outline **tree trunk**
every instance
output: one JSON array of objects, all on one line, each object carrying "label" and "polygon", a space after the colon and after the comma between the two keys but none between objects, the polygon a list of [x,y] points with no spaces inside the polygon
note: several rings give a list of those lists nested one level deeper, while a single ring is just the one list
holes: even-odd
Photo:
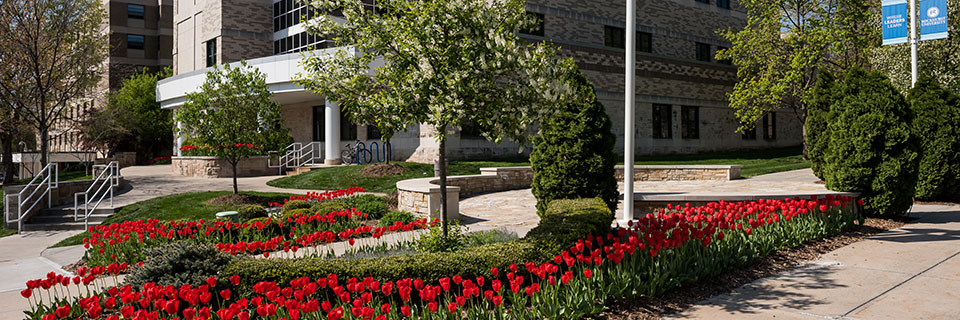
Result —
[{"label": "tree trunk", "polygon": [[41,138],[40,155],[41,169],[47,165],[49,160],[48,158],[49,146],[49,128],[45,128],[40,131]]},{"label": "tree trunk", "polygon": [[230,161],[230,162],[232,169],[233,190],[233,194],[238,194],[238,185],[237,178],[238,174],[237,169],[237,162],[239,161]]},{"label": "tree trunk", "polygon": [[807,132],[805,122],[807,116],[806,111],[806,105],[801,103],[800,108],[800,118],[802,133],[802,160],[810,160],[808,153],[809,146],[807,142]]},{"label": "tree trunk", "polygon": [[2,155],[0,155],[0,162],[2,162],[2,174],[4,178],[0,185],[5,185],[12,184],[14,173],[12,153],[13,153],[13,139],[14,135],[10,134],[0,136],[0,149],[2,149]]},{"label": "tree trunk", "polygon": [[[440,194],[441,209],[440,213],[441,217],[442,230],[443,238],[447,238],[448,234],[448,221],[447,214],[448,210],[447,205],[447,168],[445,150],[445,136],[439,140],[439,164],[438,164],[440,171]],[[445,128],[445,125],[439,128],[439,132],[444,132]]]}]

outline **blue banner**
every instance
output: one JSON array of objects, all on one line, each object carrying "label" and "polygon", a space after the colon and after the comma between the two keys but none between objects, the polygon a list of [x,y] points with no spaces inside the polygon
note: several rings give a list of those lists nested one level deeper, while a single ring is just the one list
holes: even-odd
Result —
[{"label": "blue banner", "polygon": [[888,45],[904,43],[908,41],[908,8],[906,0],[883,0],[882,5],[882,25],[883,45]]},{"label": "blue banner", "polygon": [[926,40],[943,39],[948,37],[948,29],[947,0],[921,0],[919,8],[920,22],[920,40]]}]

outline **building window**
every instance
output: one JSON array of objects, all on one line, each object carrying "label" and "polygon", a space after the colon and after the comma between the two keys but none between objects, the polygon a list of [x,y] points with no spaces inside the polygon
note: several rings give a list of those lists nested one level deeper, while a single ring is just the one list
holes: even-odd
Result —
[{"label": "building window", "polygon": [[[729,59],[718,59],[717,62],[721,64],[730,65],[732,65],[732,61]],[[727,50],[730,48],[719,46],[717,48],[718,53],[722,50]]]},{"label": "building window", "polygon": [[127,48],[130,49],[140,49],[140,50],[144,49],[145,37],[142,35],[134,35],[130,34],[132,35],[127,35]]},{"label": "building window", "polygon": [[486,139],[482,135],[481,128],[476,121],[468,120],[461,124],[460,139]]},{"label": "building window", "polygon": [[604,45],[608,47],[617,48],[625,48],[625,41],[624,34],[625,32],[623,28],[616,27],[610,26],[604,26]]},{"label": "building window", "polygon": [[771,112],[766,114],[763,118],[763,138],[766,140],[776,140],[776,113]]},{"label": "building window", "polygon": [[[755,126],[749,129],[745,129],[741,132],[741,136],[743,140],[756,140],[757,138],[757,129]],[[746,128],[745,124],[742,127]]]},{"label": "building window", "polygon": [[691,106],[683,106],[681,111],[681,123],[682,139],[699,139],[699,107]]},{"label": "building window", "polygon": [[710,3],[709,0],[694,0],[697,2],[708,4]]},{"label": "building window", "polygon": [[312,137],[314,141],[325,141],[325,122],[324,106],[314,106],[312,109],[313,128]]},{"label": "building window", "polygon": [[636,40],[637,50],[641,52],[652,53],[652,34],[644,32],[638,32]]},{"label": "building window", "polygon": [[545,17],[542,13],[529,12],[525,13],[529,16],[537,19],[537,25],[535,28],[524,30],[518,31],[523,34],[527,34],[537,36],[541,36],[541,37],[545,35]]},{"label": "building window", "polygon": [[343,112],[343,107],[341,107],[340,130],[341,128],[341,141],[352,141],[357,140],[357,136],[358,126],[351,121],[348,113]]},{"label": "building window", "polygon": [[128,18],[135,19],[144,19],[145,13],[145,8],[143,5],[129,4],[128,3],[127,8]]},{"label": "building window", "polygon": [[672,106],[670,105],[654,104],[652,117],[653,123],[653,138],[658,139],[672,139]]},{"label": "building window", "polygon": [[730,9],[730,0],[717,0],[716,5],[717,3],[717,7],[724,9]]},{"label": "building window", "polygon": [[370,140],[377,140],[382,138],[382,134],[377,124],[368,124],[366,127],[367,135],[367,139]]},{"label": "building window", "polygon": [[709,44],[707,44],[696,42],[696,59],[700,61],[708,62],[712,61],[711,48]]},{"label": "building window", "polygon": [[217,64],[217,50],[216,39],[212,39],[206,42],[206,67],[211,67]]}]

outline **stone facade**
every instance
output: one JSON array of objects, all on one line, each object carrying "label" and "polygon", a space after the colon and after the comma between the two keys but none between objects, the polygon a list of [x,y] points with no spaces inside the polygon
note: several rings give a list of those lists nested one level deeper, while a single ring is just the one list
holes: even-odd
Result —
[{"label": "stone facade", "polygon": [[[207,178],[224,178],[233,176],[232,168],[228,162],[219,158],[215,157],[195,156],[197,157],[172,157],[172,170],[176,173],[185,176]],[[256,156],[242,159],[237,165],[238,177],[244,177],[274,175],[278,174],[278,169],[269,167],[270,156]]]}]

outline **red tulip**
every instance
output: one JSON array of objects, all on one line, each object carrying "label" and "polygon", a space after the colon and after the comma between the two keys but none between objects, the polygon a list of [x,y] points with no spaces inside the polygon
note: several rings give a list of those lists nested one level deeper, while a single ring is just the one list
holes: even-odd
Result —
[{"label": "red tulip", "polygon": [[457,308],[457,303],[455,302],[450,302],[447,307],[449,312],[451,313],[455,313]]},{"label": "red tulip", "polygon": [[583,272],[584,276],[589,279],[590,278],[593,276],[593,271],[591,269],[587,268],[588,269],[584,269]]},{"label": "red tulip", "polygon": [[25,289],[20,292],[21,296],[25,298],[30,298],[32,294],[32,290],[28,288],[29,289]]},{"label": "red tulip", "polygon": [[230,300],[231,295],[231,291],[228,289],[224,289],[219,292],[220,296],[225,300]]},{"label": "red tulip", "polygon": [[71,309],[69,305],[64,305],[57,308],[56,309],[56,314],[58,318],[65,318],[69,316],[71,312]]},{"label": "red tulip", "polygon": [[409,317],[411,314],[411,312],[409,306],[401,306],[400,310],[402,315],[403,314],[405,317]]}]

